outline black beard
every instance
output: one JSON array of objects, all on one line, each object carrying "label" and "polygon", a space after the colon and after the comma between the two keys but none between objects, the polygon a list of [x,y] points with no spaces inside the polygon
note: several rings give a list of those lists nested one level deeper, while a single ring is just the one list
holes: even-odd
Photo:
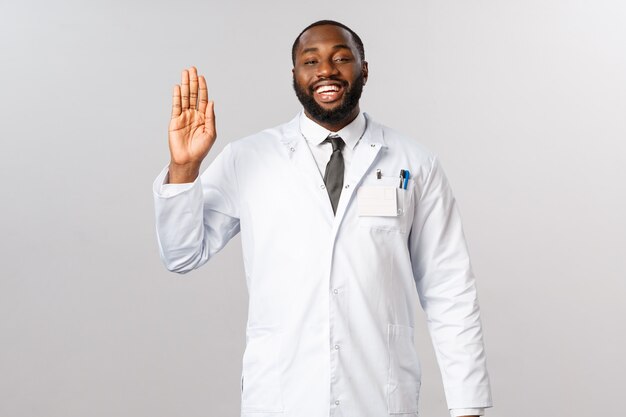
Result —
[{"label": "black beard", "polygon": [[[364,84],[364,78],[362,72],[354,82],[351,87],[346,89],[344,96],[339,106],[331,110],[327,110],[320,106],[315,100],[313,96],[314,92],[312,88],[301,87],[297,84],[295,74],[293,78],[293,87],[297,97],[304,108],[311,117],[318,122],[323,123],[332,124],[340,122],[344,120],[351,115],[353,111],[358,105],[362,92]],[[345,89],[347,83],[342,80],[337,80],[330,78],[329,80],[337,81],[342,84]]]}]

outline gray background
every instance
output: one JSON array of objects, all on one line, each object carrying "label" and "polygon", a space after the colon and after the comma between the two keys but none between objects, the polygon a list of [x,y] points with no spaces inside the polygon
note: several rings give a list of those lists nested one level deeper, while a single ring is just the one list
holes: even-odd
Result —
[{"label": "gray background", "polygon": [[[476,273],[495,405],[489,416],[622,415],[625,362],[626,179],[626,2],[595,0],[334,2],[98,1],[2,2],[0,6],[0,91],[2,200],[0,222],[0,417],[149,416],[236,416],[239,410],[240,377],[247,298],[238,237],[202,269],[181,277],[168,272],[161,265],[155,238],[151,183],[168,160],[167,133],[171,89],[183,68],[195,64],[207,78],[211,97],[215,100],[219,135],[209,160],[229,141],[291,119],[300,108],[291,88],[290,46],[304,25],[321,18],[334,18],[352,26],[363,38],[371,71],[361,107],[380,121],[410,135],[439,154],[458,198]],[[424,416],[447,417],[440,377],[421,316],[417,344],[425,368],[421,409]]]}]

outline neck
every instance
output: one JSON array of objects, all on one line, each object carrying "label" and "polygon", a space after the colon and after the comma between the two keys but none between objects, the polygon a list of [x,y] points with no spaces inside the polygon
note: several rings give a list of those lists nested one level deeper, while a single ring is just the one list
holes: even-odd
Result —
[{"label": "neck", "polygon": [[319,121],[309,114],[309,112],[305,110],[305,114],[309,119],[313,120],[318,124],[326,129],[331,131],[336,132],[340,130],[349,124],[359,115],[360,111],[359,105],[357,105],[348,116],[341,120],[337,122],[331,123]]}]

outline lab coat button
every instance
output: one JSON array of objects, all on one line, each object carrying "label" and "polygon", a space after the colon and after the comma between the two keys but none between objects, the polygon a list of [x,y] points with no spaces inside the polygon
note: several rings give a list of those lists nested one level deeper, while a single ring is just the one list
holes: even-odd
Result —
[{"label": "lab coat button", "polygon": [[291,147],[290,150],[292,152],[296,151],[295,150],[295,148]]},{"label": "lab coat button", "polygon": [[339,349],[339,345],[335,345],[334,347],[337,351]]},{"label": "lab coat button", "polygon": [[325,185],[323,184],[321,184],[320,187],[321,189],[325,189]]},{"label": "lab coat button", "polygon": [[346,185],[345,186],[346,189],[349,188],[350,185],[348,184]]},{"label": "lab coat button", "polygon": [[339,290],[335,289],[332,291],[336,294],[339,292],[337,291]]},{"label": "lab coat button", "polygon": [[336,405],[339,405],[340,403],[339,399],[338,401],[337,399],[335,402]]}]

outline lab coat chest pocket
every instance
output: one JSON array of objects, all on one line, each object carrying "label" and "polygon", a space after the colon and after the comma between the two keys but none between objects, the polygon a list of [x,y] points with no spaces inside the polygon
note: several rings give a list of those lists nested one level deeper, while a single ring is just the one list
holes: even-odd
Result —
[{"label": "lab coat chest pocket", "polygon": [[[412,218],[411,214],[413,207],[414,181],[409,178],[406,189],[398,188],[400,178],[383,176],[381,179],[369,178],[362,183],[361,187],[394,187],[397,199],[397,215],[393,216],[385,215],[365,215],[359,214],[359,227],[363,227],[369,229],[407,233],[410,229]],[[359,200],[359,193],[357,190],[357,200]]]},{"label": "lab coat chest pocket", "polygon": [[419,392],[421,384],[421,370],[418,357],[414,345],[414,331],[413,327],[405,325],[388,323],[388,330],[389,367],[388,374],[388,387],[387,394],[388,410],[390,414],[412,414],[417,413],[418,409]]},{"label": "lab coat chest pocket", "polygon": [[280,413],[284,411],[281,382],[281,375],[279,362],[282,348],[282,333],[277,326],[256,326],[248,328],[247,333],[248,338],[246,348],[243,356],[242,373],[242,386],[241,401],[242,413]]}]

